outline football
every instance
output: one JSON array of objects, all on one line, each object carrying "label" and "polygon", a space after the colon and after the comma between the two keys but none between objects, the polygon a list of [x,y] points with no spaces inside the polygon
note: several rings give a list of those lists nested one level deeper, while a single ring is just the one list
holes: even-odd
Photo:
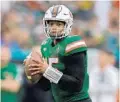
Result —
[{"label": "football", "polygon": [[[29,67],[28,67],[30,64],[35,64],[37,62],[33,61],[33,60],[36,60],[36,61],[43,61],[42,56],[39,49],[33,49],[30,55],[30,57],[26,59],[24,65],[25,65],[25,73],[29,82],[32,83],[32,84],[37,83],[40,79],[42,77],[42,74],[31,75],[31,72],[29,71]],[[32,60],[32,59],[34,59]]]}]

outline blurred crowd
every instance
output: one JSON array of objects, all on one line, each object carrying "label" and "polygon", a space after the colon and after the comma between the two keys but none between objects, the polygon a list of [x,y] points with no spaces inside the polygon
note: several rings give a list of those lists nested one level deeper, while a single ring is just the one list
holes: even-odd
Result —
[{"label": "blurred crowd", "polygon": [[[46,10],[51,6],[57,4],[63,4],[67,6],[71,10],[73,14],[74,20],[73,28],[71,34],[78,35],[82,36],[86,43],[88,47],[88,71],[90,75],[90,91],[93,102],[119,102],[119,94],[118,96],[119,90],[118,83],[119,61],[119,52],[120,54],[119,47],[119,1],[115,0],[111,1],[2,1],[1,4],[1,62],[1,81],[0,79],[1,87],[1,102],[53,102],[53,100],[50,92],[44,92],[39,88],[37,84],[35,85],[29,85],[24,74],[24,70],[23,61],[30,52],[32,48],[39,47],[41,43],[46,37],[44,32],[42,23],[42,19]],[[44,95],[48,98],[44,98],[43,96]]]}]

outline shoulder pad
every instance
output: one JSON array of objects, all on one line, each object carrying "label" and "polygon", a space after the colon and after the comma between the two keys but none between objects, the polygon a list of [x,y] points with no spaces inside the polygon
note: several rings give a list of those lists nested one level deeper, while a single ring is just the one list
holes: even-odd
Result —
[{"label": "shoulder pad", "polygon": [[65,51],[66,54],[72,53],[70,54],[74,53],[84,51],[87,49],[87,46],[84,40],[81,40],[83,39],[79,36],[73,36],[72,38],[72,35],[69,39],[68,37],[68,41]]},{"label": "shoulder pad", "polygon": [[47,47],[48,48],[51,41],[51,39],[49,38],[45,40],[44,40],[41,45],[41,52],[43,56],[44,58],[47,52],[46,51]]},{"label": "shoulder pad", "polygon": [[44,46],[48,44],[51,40],[49,37],[48,39],[46,39],[42,42],[41,46]]}]

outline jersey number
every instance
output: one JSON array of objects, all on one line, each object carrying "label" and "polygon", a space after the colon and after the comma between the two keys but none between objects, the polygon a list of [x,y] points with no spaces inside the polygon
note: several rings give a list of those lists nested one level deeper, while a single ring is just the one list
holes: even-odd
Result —
[{"label": "jersey number", "polygon": [[54,64],[58,63],[58,58],[49,58],[49,64],[51,67],[53,63]]}]

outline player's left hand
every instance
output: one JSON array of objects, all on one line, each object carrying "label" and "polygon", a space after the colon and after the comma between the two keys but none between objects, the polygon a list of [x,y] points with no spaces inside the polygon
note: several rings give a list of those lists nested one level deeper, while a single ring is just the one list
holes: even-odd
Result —
[{"label": "player's left hand", "polygon": [[29,66],[29,70],[32,72],[31,75],[42,74],[45,72],[49,65],[48,65],[47,61],[44,60],[43,62],[37,61],[33,59],[32,60],[37,63],[33,64],[30,64]]}]

